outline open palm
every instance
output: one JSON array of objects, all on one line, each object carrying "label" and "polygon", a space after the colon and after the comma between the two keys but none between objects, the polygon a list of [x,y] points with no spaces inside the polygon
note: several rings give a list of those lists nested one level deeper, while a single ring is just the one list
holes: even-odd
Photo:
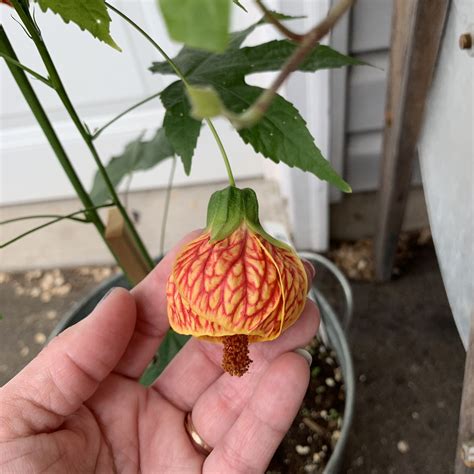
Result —
[{"label": "open palm", "polygon": [[[165,285],[177,250],[173,250],[132,293],[116,288],[100,303],[89,317],[57,337],[19,374],[0,390],[0,472],[143,472],[158,473],[177,472],[244,473],[264,471],[295,415],[306,390],[309,374],[308,363],[292,350],[309,342],[319,323],[317,309],[310,301],[298,322],[276,341],[251,345],[250,357],[254,360],[249,372],[241,378],[231,377],[220,369],[221,347],[194,339],[190,340],[151,388],[142,387],[137,381],[168,329],[165,298]],[[184,417],[191,411],[194,425],[203,439],[214,448],[207,458],[195,450],[184,428]]]}]

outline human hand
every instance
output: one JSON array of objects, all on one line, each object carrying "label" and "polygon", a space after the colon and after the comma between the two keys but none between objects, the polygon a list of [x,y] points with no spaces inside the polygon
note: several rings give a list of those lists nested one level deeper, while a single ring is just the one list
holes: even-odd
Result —
[{"label": "human hand", "polygon": [[[275,341],[253,344],[249,348],[253,363],[248,373],[241,378],[232,377],[221,370],[222,346],[192,338],[184,347],[154,384],[147,389],[137,381],[168,331],[165,285],[177,252],[184,240],[131,292],[116,288],[97,306],[90,316],[57,337],[24,369],[0,390],[0,472],[24,472],[72,473],[76,472],[233,473],[263,472],[297,413],[308,384],[309,370],[307,361],[292,350],[307,344],[315,334],[319,321],[317,308],[309,300],[298,322]],[[184,418],[190,411],[196,431],[214,450],[206,457],[195,449],[184,427]],[[198,234],[194,233],[187,237],[186,242]]]}]

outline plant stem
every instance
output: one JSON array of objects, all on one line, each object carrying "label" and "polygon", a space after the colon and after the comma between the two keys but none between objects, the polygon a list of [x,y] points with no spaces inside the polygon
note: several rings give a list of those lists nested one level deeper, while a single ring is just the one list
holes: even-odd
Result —
[{"label": "plant stem", "polygon": [[155,40],[144,30],[136,23],[124,13],[106,1],[105,4],[107,7],[113,11],[128,23],[150,42],[160,53],[164,58],[170,65],[181,80],[187,85],[188,85],[185,78],[177,66],[167,54]]},{"label": "plant stem", "polygon": [[[78,220],[73,217],[82,213],[86,214],[101,207],[109,207],[115,204],[109,204],[103,206],[93,207],[89,209],[86,208],[64,216],[57,216],[53,220],[40,225],[33,228],[0,245],[0,249],[5,247],[17,241],[26,236],[51,225],[62,220],[68,219],[73,220]],[[23,218],[12,219],[8,221],[4,221],[0,223],[1,224],[32,218],[49,217],[47,216],[27,216]],[[83,220],[80,222],[89,222]]]},{"label": "plant stem", "polygon": [[276,28],[280,32],[289,39],[300,42],[304,39],[304,35],[296,33],[287,28],[284,24],[279,21],[273,14],[265,5],[261,0],[255,0],[257,5],[264,14],[267,19],[269,23],[273,24]]},{"label": "plant stem", "polygon": [[224,148],[221,140],[211,120],[206,118],[206,122],[210,129],[216,141],[219,148],[225,164],[227,172],[230,185],[235,187],[235,182],[232,171],[226,152]]},{"label": "plant stem", "polygon": [[81,121],[64,87],[47,48],[30,14],[29,10],[23,7],[19,0],[11,0],[14,7],[31,36],[35,44],[49,74],[54,88],[76,127],[89,149],[101,175],[105,183],[112,200],[119,210],[124,220],[139,251],[147,263],[150,271],[154,267],[154,263],[140,237],[128,214],[123,206],[107,173],[94,146],[92,137]]},{"label": "plant stem", "polygon": [[168,216],[172,188],[176,166],[176,156],[174,156],[172,160],[172,165],[169,177],[169,179],[166,191],[165,202],[162,223],[161,227],[160,244],[159,250],[160,252],[160,256],[164,256],[164,246],[165,234]]},{"label": "plant stem", "polygon": [[92,135],[92,140],[95,140],[103,131],[122,117],[133,110],[150,101],[160,96],[161,91],[148,97],[133,105],[126,109],[122,112],[109,121],[104,125],[95,131]]},{"label": "plant stem", "polygon": [[24,216],[19,217],[2,221],[0,221],[0,226],[12,223],[21,221],[34,219],[59,218],[67,219],[75,221],[82,223],[92,223],[87,217],[83,218],[74,217],[76,214],[85,213],[95,208],[95,210],[114,206],[114,203],[110,203],[92,207],[88,209],[84,209],[77,211],[71,215],[66,216],[54,214],[40,214]]},{"label": "plant stem", "polygon": [[[173,69],[176,74],[183,82],[186,88],[188,88],[189,84],[184,75],[179,68],[158,43],[145,31],[136,23],[121,11],[106,1],[105,5],[113,11],[128,23],[153,45]],[[210,129],[217,144],[224,162],[227,172],[230,185],[235,187],[235,181],[232,172],[229,160],[222,142],[215,127],[210,119],[206,119],[206,122]]]},{"label": "plant stem", "polygon": [[[0,226],[8,224],[22,221],[27,220],[39,219],[43,219],[50,218],[48,219],[59,218],[67,218],[64,216],[53,214],[40,214],[36,215],[23,216],[18,218],[9,219],[0,222]],[[69,219],[77,222],[84,223],[90,223],[90,221],[86,218],[71,217],[67,217]]]},{"label": "plant stem", "polygon": [[[22,69],[11,63],[6,63],[9,69],[31,110],[38,122],[64,170],[68,177],[75,191],[85,208],[90,209],[87,216],[94,224],[103,238],[105,228],[98,214],[94,209],[94,205],[76,173],[62,145],[57,136],[55,131],[35,93],[26,75]],[[12,58],[17,59],[16,55],[2,25],[0,25],[0,51]]]},{"label": "plant stem", "polygon": [[0,57],[3,57],[5,61],[14,65],[22,69],[27,72],[31,75],[38,80],[42,82],[50,87],[52,87],[51,83],[48,79],[16,60],[10,57],[4,53],[0,53]]},{"label": "plant stem", "polygon": [[285,63],[275,80],[269,88],[265,90],[246,112],[232,119],[232,121],[237,128],[250,127],[260,120],[268,109],[279,88],[285,81],[291,73],[295,71],[304,60],[311,50],[316,46],[320,39],[326,35],[345,12],[349,9],[354,0],[340,0],[329,12],[326,18],[320,23],[313,28],[305,35],[299,46]]}]

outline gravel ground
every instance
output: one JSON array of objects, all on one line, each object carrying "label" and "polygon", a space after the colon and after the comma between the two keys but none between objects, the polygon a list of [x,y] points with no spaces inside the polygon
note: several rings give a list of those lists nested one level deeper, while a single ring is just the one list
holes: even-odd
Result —
[{"label": "gravel ground", "polygon": [[[343,472],[356,474],[408,474],[415,473],[444,474],[452,472],[465,353],[455,329],[433,249],[429,244],[415,249],[395,280],[389,283],[353,282],[355,301],[355,314],[349,337],[358,378],[355,420],[347,451]],[[3,317],[0,323],[0,385],[4,384],[41,350],[49,333],[63,314],[100,282],[116,271],[109,267],[82,267],[77,269],[40,271],[14,274],[0,273],[0,311]]]}]

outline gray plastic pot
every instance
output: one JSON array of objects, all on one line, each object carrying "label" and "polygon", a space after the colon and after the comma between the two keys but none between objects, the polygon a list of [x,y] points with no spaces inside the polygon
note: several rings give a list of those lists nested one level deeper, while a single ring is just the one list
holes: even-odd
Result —
[{"label": "gray plastic pot", "polygon": [[[351,356],[344,331],[337,315],[322,293],[313,285],[310,295],[318,303],[321,314],[321,328],[320,335],[324,343],[336,352],[342,371],[346,394],[345,407],[340,437],[325,469],[324,474],[334,474],[339,472],[353,417],[355,393],[355,380]],[[89,315],[101,299],[111,288],[118,287],[129,288],[128,282],[122,274],[111,278],[103,283],[75,306],[63,317],[50,334],[50,339]],[[346,311],[342,321],[345,327],[349,324],[352,311],[352,296],[349,284],[345,278],[330,261],[319,255],[306,252],[300,255],[313,262],[316,268],[321,264],[333,274],[341,284],[346,300]]]}]

